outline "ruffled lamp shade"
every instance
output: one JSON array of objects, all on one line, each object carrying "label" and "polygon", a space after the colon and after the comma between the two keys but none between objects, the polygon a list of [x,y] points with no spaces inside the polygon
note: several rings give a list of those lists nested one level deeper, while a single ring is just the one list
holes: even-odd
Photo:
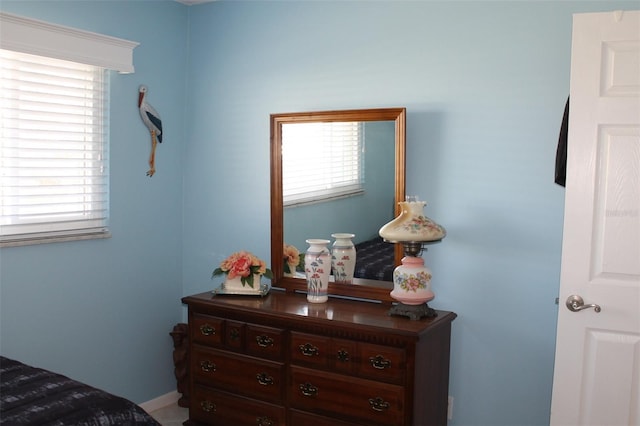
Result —
[{"label": "ruffled lamp shade", "polygon": [[[399,242],[432,242],[442,240],[446,235],[446,231],[443,227],[424,215],[423,212],[426,202],[425,201],[409,201],[399,202],[401,209],[401,213],[393,220],[382,227],[379,231],[379,235],[388,242],[398,243]],[[408,200],[414,197],[407,197]]]}]

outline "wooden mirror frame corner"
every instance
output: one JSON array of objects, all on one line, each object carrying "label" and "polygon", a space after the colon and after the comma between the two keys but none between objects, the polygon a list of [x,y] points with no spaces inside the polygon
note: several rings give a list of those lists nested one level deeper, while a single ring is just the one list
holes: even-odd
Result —
[{"label": "wooden mirror frame corner", "polygon": [[[305,279],[284,276],[283,254],[284,248],[284,216],[282,176],[282,125],[288,123],[358,121],[395,121],[395,181],[394,185],[395,217],[401,212],[398,202],[404,201],[406,193],[406,175],[405,171],[406,157],[406,108],[400,108],[386,108],[306,112],[271,114],[270,118],[271,206],[271,268],[274,274],[271,286],[293,292],[297,291],[306,292],[307,288]],[[329,282],[328,294],[332,295],[361,298],[390,303],[394,301],[389,294],[393,287],[393,282],[354,278],[353,284]],[[399,265],[403,255],[401,245],[395,244],[394,257],[395,264]]]}]

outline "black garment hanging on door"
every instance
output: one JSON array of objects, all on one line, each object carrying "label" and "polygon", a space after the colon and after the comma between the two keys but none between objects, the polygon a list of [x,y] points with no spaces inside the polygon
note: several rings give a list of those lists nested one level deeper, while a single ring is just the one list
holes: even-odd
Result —
[{"label": "black garment hanging on door", "polygon": [[568,98],[565,105],[556,153],[555,170],[555,183],[564,187],[566,180],[567,147],[568,130],[569,112],[569,98]]}]

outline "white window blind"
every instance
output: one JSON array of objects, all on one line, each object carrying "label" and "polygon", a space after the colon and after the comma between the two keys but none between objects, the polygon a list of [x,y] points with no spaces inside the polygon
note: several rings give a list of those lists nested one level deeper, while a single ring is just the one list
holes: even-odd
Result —
[{"label": "white window blind", "polygon": [[1,86],[0,109],[0,239],[1,243],[65,236],[106,232],[109,205],[107,144],[108,102],[108,72],[100,67],[4,50],[0,50],[0,82]]},{"label": "white window blind", "polygon": [[363,122],[326,122],[324,123],[302,123],[284,124],[282,128],[283,188],[283,199],[285,206],[307,203],[359,193],[363,190],[364,176],[364,134]]}]

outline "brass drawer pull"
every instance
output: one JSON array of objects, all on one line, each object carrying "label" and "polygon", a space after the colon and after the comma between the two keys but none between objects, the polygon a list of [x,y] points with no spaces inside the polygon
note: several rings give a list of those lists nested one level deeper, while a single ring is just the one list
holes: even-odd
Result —
[{"label": "brass drawer pull", "polygon": [[340,349],[337,353],[337,357],[338,361],[344,362],[348,362],[350,359],[349,353],[345,350],[344,349]]},{"label": "brass drawer pull", "polygon": [[256,425],[259,426],[274,426],[275,424],[272,420],[267,417],[257,417],[256,420]]},{"label": "brass drawer pull", "polygon": [[390,404],[379,397],[375,397],[377,398],[370,398],[369,401],[371,408],[376,411],[381,412],[386,410],[390,408]]},{"label": "brass drawer pull", "polygon": [[299,388],[303,396],[316,396],[318,393],[318,388],[314,386],[310,383],[306,382],[306,383],[299,385]]},{"label": "brass drawer pull", "polygon": [[267,336],[263,335],[256,337],[256,341],[259,346],[265,348],[271,346],[273,346],[274,342],[275,341],[271,338]]},{"label": "brass drawer pull", "polygon": [[204,324],[200,326],[200,330],[203,335],[206,336],[215,335],[216,333],[215,328],[208,324]]},{"label": "brass drawer pull", "polygon": [[369,360],[373,368],[383,370],[387,368],[391,367],[391,361],[390,361],[386,359],[381,355],[377,355],[374,357],[370,357]]},{"label": "brass drawer pull", "polygon": [[270,376],[266,373],[262,372],[257,374],[256,377],[257,380],[260,385],[273,385],[274,383],[273,377]]},{"label": "brass drawer pull", "polygon": [[201,369],[206,372],[215,372],[217,367],[216,366],[215,364],[208,360],[205,360],[200,362]]},{"label": "brass drawer pull", "polygon": [[305,356],[318,356],[319,354],[319,349],[313,345],[309,343],[305,343],[307,344],[301,345],[299,346],[300,352]]},{"label": "brass drawer pull", "polygon": [[201,401],[200,405],[201,405],[202,410],[206,412],[215,412],[216,410],[216,405],[210,401],[206,400],[205,401]]}]

